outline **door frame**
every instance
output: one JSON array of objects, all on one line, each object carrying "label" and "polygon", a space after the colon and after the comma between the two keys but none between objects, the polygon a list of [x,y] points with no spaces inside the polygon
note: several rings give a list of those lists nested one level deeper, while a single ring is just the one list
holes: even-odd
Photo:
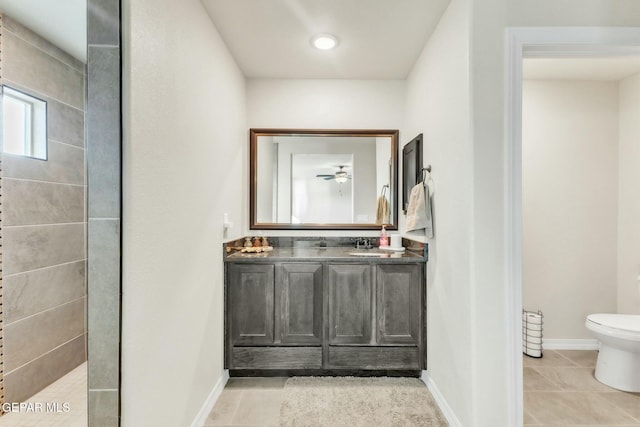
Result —
[{"label": "door frame", "polygon": [[571,57],[604,57],[640,54],[640,27],[513,27],[506,29],[505,42],[505,80],[506,84],[505,97],[505,187],[506,266],[505,277],[508,284],[509,317],[510,333],[508,339],[509,368],[510,425],[522,425],[524,407],[523,403],[522,324],[521,312],[523,307],[522,256],[522,105],[523,58],[536,57],[550,58]]}]

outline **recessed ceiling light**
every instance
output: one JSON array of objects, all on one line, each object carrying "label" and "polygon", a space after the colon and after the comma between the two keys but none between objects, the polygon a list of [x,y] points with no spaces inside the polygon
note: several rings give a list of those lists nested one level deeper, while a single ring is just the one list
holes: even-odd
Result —
[{"label": "recessed ceiling light", "polygon": [[318,34],[311,39],[311,42],[314,47],[321,50],[328,50],[332,49],[336,47],[338,43],[338,41],[336,37],[330,34]]}]

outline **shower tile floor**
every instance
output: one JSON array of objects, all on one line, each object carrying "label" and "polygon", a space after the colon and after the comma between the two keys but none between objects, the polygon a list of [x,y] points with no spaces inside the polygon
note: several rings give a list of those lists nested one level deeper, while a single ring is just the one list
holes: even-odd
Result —
[{"label": "shower tile floor", "polygon": [[545,350],[542,358],[539,359],[523,356],[524,378],[524,425],[528,427],[541,426],[640,426],[640,393],[626,393],[609,387],[597,381],[593,375],[597,357],[597,351],[566,350]]},{"label": "shower tile floor", "polygon": [[0,417],[0,427],[87,427],[87,366],[86,362],[25,401],[35,403],[43,403],[43,408],[46,403],[57,402],[61,408],[63,403],[68,402],[70,408],[69,412],[10,412]]}]

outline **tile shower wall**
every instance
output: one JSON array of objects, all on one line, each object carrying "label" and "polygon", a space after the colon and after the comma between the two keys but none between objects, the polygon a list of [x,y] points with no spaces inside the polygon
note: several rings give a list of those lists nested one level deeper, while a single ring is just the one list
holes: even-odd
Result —
[{"label": "tile shower wall", "polygon": [[89,188],[88,197],[88,280],[89,285],[88,316],[89,337],[88,382],[89,391],[88,396],[89,427],[110,427],[119,425],[120,293],[121,141],[121,127],[120,0],[88,0],[87,119],[87,157]]},{"label": "tile shower wall", "polygon": [[85,79],[84,64],[58,48],[9,17],[4,15],[1,35],[2,53],[2,83],[47,101],[48,160],[42,160],[3,153],[2,179],[3,277],[4,371],[5,401],[21,402],[86,361],[86,212],[85,145],[84,141]]}]

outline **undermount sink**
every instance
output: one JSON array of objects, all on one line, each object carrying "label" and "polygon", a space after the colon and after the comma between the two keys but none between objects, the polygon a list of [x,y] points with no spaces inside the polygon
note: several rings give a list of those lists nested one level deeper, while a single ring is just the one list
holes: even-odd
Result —
[{"label": "undermount sink", "polygon": [[387,253],[369,252],[352,252],[348,254],[352,256],[369,257],[385,257],[389,255]]}]

